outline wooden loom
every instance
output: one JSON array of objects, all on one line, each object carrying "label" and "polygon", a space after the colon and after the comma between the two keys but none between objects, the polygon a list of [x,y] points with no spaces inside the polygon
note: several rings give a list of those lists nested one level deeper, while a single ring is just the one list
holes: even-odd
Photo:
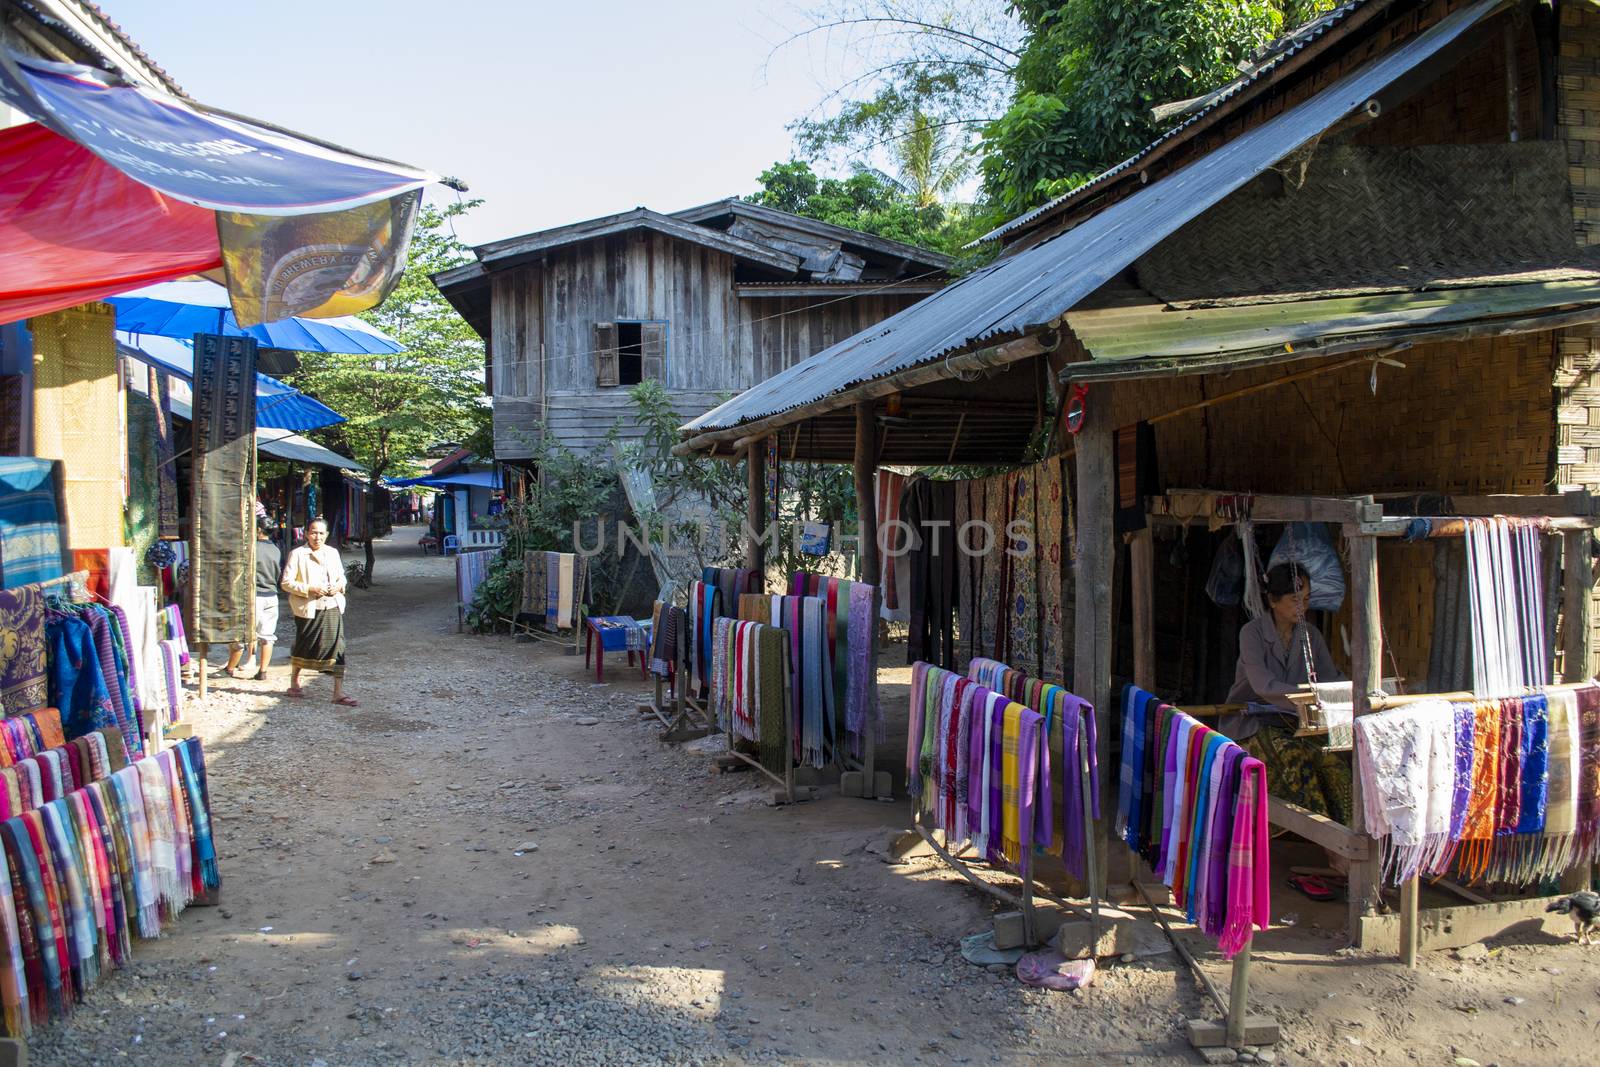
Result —
[{"label": "wooden loom", "polygon": [[[1339,524],[1349,551],[1349,595],[1352,607],[1351,668],[1354,717],[1419,699],[1461,697],[1466,694],[1383,695],[1379,682],[1383,647],[1375,539],[1404,537],[1418,516],[1387,516],[1373,496],[1343,497],[1237,496],[1232,499],[1249,499],[1248,521],[1265,523],[1318,522]],[[1590,532],[1600,527],[1600,508],[1585,490],[1557,496],[1452,496],[1453,515],[1431,517],[1430,539],[1465,535],[1465,518],[1502,516],[1537,519],[1545,532],[1563,538],[1563,559],[1582,563],[1564,567],[1562,604],[1566,619],[1562,655],[1566,675],[1588,679],[1592,671],[1588,594],[1593,583],[1588,548]],[[1350,825],[1343,825],[1279,797],[1269,797],[1269,821],[1350,860],[1348,930],[1357,947],[1378,931],[1380,850],[1359,824],[1362,807],[1360,779],[1355,777]],[[1133,590],[1135,683],[1145,688],[1154,681],[1153,550],[1150,529],[1129,535]],[[1194,522],[1226,525],[1240,520],[1230,511],[1218,515],[1216,493],[1177,489],[1149,500],[1148,511],[1152,523],[1184,525]],[[1398,934],[1399,954],[1408,967],[1415,968],[1422,924],[1417,877],[1402,884]],[[1430,909],[1429,922],[1454,923],[1458,935],[1471,936],[1472,907]],[[1481,907],[1485,898],[1459,891]],[[1542,911],[1543,898],[1527,902]]]}]

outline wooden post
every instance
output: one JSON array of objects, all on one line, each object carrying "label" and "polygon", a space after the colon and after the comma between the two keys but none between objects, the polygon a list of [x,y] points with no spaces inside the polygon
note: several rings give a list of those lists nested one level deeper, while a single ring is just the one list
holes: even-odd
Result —
[{"label": "wooden post", "polygon": [[1251,957],[1251,942],[1247,940],[1232,961],[1232,966],[1229,1003],[1226,1019],[1227,1046],[1234,1049],[1242,1048],[1246,1043],[1246,1022],[1248,999],[1248,979]]},{"label": "wooden post", "polygon": [[[1375,538],[1359,534],[1352,524],[1343,528],[1349,547],[1350,570],[1349,596],[1352,610],[1351,665],[1354,717],[1371,712],[1371,694],[1381,686],[1382,636]],[[1348,876],[1348,933],[1353,945],[1360,947],[1362,916],[1373,914],[1381,900],[1377,857],[1382,852],[1372,848],[1367,859],[1352,860]],[[1352,810],[1348,813],[1348,826],[1363,833],[1363,801],[1360,775],[1352,775]]]},{"label": "wooden post", "polygon": [[1152,531],[1147,527],[1128,535],[1132,604],[1133,651],[1134,655],[1133,680],[1136,686],[1153,692],[1155,687],[1154,612],[1154,559]]},{"label": "wooden post", "polygon": [[[1113,502],[1115,498],[1115,463],[1113,438],[1112,387],[1096,385],[1088,400],[1076,447],[1078,540],[1076,557],[1074,651],[1071,689],[1094,706],[1097,723],[1097,763],[1101,770],[1101,817],[1092,830],[1100,841],[1110,841],[1110,822],[1115,806],[1110,740],[1115,732],[1110,681],[1112,652],[1112,573],[1114,558]],[[1090,893],[1097,899],[1105,892],[1108,849],[1097,849],[1088,873]]]},{"label": "wooden post", "polygon": [[[761,576],[762,589],[765,590],[765,573],[767,518],[766,507],[766,440],[757,440],[748,445],[746,451],[747,473],[747,500],[745,557],[746,565]],[[737,605],[732,605],[731,610],[737,616]]]},{"label": "wooden post", "polygon": [[1414,875],[1403,883],[1402,890],[1399,939],[1401,958],[1408,969],[1416,970],[1419,935],[1418,925],[1419,885],[1418,876]]},{"label": "wooden post", "polygon": [[[882,594],[881,582],[882,570],[876,509],[875,477],[877,464],[878,446],[875,406],[872,401],[862,401],[855,405],[855,423],[854,479],[857,505],[860,564],[860,579],[874,587],[875,593],[870,625],[872,634],[868,641],[872,649],[871,667],[875,677],[868,683],[876,688],[876,630]],[[861,797],[870,798],[877,796],[875,757],[875,726],[869,724],[863,744]]]},{"label": "wooden post", "polygon": [[1593,580],[1593,573],[1589,549],[1591,533],[1586,530],[1575,530],[1562,533],[1563,595],[1563,682],[1586,681],[1592,674],[1590,650],[1590,596]]},{"label": "wooden post", "polygon": [[881,582],[881,564],[877,533],[878,527],[876,511],[875,476],[877,461],[877,436],[873,402],[865,401],[855,405],[855,432],[854,477],[857,505],[861,580],[877,587]]},{"label": "wooden post", "polygon": [[198,653],[198,697],[202,702],[206,700],[208,688],[208,646],[201,644],[195,646]]}]

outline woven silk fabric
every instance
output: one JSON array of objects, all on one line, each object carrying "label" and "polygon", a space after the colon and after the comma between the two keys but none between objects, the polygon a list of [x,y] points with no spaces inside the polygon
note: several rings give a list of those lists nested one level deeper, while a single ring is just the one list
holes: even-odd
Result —
[{"label": "woven silk fabric", "polygon": [[1202,931],[1216,939],[1225,957],[1231,957],[1248,943],[1254,929],[1264,929],[1270,918],[1268,892],[1270,881],[1264,765],[1231,740],[1135,686],[1127,686],[1122,695],[1123,756],[1119,770],[1118,807],[1115,823],[1134,850],[1151,861],[1152,869],[1173,892],[1175,902]]},{"label": "woven silk fabric", "polygon": [[193,626],[192,639],[201,646],[231,642],[249,644],[254,634],[254,566],[255,524],[252,487],[256,484],[255,393],[256,342],[250,338],[197,335],[194,354],[192,449],[191,563],[188,606]]},{"label": "woven silk fabric", "polygon": [[0,708],[6,716],[22,714],[43,707],[48,693],[44,599],[39,585],[29,585],[0,592]]},{"label": "woven silk fabric", "polygon": [[[76,549],[104,549],[124,545],[122,449],[105,447],[107,440],[121,440],[125,433],[125,409],[117,367],[114,311],[105,304],[91,304],[33,319],[30,323],[34,347],[34,456],[62,461],[62,486],[68,542]],[[253,463],[254,437],[248,442]]]},{"label": "woven silk fabric", "polygon": [[64,468],[59,460],[4,456],[0,460],[0,583],[7,589],[18,589],[59,577],[64,573],[65,541],[62,526]]},{"label": "woven silk fabric", "polygon": [[0,822],[0,934],[7,956],[0,964],[0,997],[7,1034],[24,1037],[33,1026],[66,1014],[108,968],[128,962],[133,935],[156,936],[202,888],[216,886],[215,859],[204,802],[203,763],[198,739],[190,739],[171,750],[128,767],[111,779],[94,781],[58,799]]},{"label": "woven silk fabric", "polygon": [[1600,736],[1592,756],[1583,750],[1583,708],[1597,706],[1595,685],[1515,697],[1451,703],[1427,699],[1361,718],[1356,722],[1357,770],[1362,776],[1366,829],[1385,842],[1384,874],[1397,884],[1412,876],[1451,875],[1470,882],[1484,880],[1524,885],[1557,875],[1575,863],[1585,862],[1584,810],[1600,811]]},{"label": "woven silk fabric", "polygon": [[158,537],[162,540],[176,540],[180,535],[178,489],[172,421],[170,380],[153,366],[148,368],[148,394],[154,402],[154,422],[158,499]]}]

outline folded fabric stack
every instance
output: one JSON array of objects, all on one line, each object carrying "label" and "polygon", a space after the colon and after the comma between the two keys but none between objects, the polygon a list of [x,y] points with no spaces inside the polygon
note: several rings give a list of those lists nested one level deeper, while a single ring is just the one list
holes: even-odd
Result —
[{"label": "folded fabric stack", "polygon": [[970,839],[987,862],[1019,866],[1036,845],[1053,841],[1050,775],[1040,742],[1043,715],[978,682],[920,661],[913,665],[907,759],[908,787],[932,822],[954,839]]},{"label": "folded fabric stack", "polygon": [[108,729],[68,741],[59,746],[43,750],[0,769],[0,820],[33,809],[69,794],[87,783],[101,779],[126,766],[120,737],[115,729]]},{"label": "folded fabric stack", "polygon": [[1363,787],[1365,829],[1384,842],[1383,876],[1396,885],[1416,875],[1433,876],[1456,872],[1462,880],[1527,884],[1600,859],[1600,687],[1589,685],[1515,697],[1462,701],[1422,700],[1355,719],[1357,772]]},{"label": "folded fabric stack", "polygon": [[732,738],[739,738],[757,744],[763,768],[780,775],[789,767],[791,747],[786,740],[790,718],[790,668],[788,635],[777,627],[723,617],[715,620],[713,633],[710,701],[719,725]]},{"label": "folded fabric stack", "polygon": [[1100,817],[1099,774],[1096,750],[1097,730],[1093,706],[1063,687],[1015,670],[998,660],[979,657],[970,662],[967,677],[1043,714],[1044,753],[1040,802],[1059,818],[1047,819],[1054,829],[1046,848],[1061,858],[1069,871],[1080,878],[1086,876],[1087,836],[1083,796],[1086,791],[1090,797],[1091,819]]},{"label": "folded fabric stack", "polygon": [[827,633],[828,661],[833,682],[833,717],[837,723],[841,708],[843,732],[852,755],[860,756],[866,730],[873,730],[878,741],[883,739],[883,724],[877,701],[876,672],[876,633],[875,610],[877,588],[870,584],[807,572],[795,572],[790,578],[789,595],[796,597],[814,597],[821,600]]},{"label": "folded fabric stack", "polygon": [[1122,748],[1115,830],[1148,863],[1203,932],[1218,939],[1222,954],[1229,959],[1249,942],[1253,928],[1265,929],[1270,920],[1270,868],[1265,765],[1227,737],[1133,685],[1123,690]]},{"label": "folded fabric stack", "polygon": [[65,743],[59,710],[52,708],[43,708],[38,711],[8,717],[0,720],[0,766],[8,766],[22,759],[26,759],[46,750],[59,747]]},{"label": "folded fabric stack", "polygon": [[211,827],[203,753],[198,739],[189,739],[173,748],[117,769],[94,768],[108,772],[53,800],[0,822],[0,934],[7,956],[0,964],[0,1002],[8,1035],[25,1038],[33,1026],[67,1015],[104,970],[128,962],[133,936],[160,937],[162,920],[171,919],[197,896],[220,885]]}]

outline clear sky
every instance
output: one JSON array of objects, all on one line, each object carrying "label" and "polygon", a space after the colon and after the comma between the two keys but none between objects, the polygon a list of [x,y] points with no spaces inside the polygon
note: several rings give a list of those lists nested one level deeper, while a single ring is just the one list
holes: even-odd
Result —
[{"label": "clear sky", "polygon": [[486,203],[456,227],[463,241],[477,243],[643,206],[668,211],[754,190],[756,176],[775,160],[789,158],[792,139],[784,127],[821,98],[818,57],[804,48],[785,49],[769,67],[770,48],[799,17],[780,0],[523,0],[163,0],[98,0],[101,7],[195,99],[355,148],[460,178]]}]

